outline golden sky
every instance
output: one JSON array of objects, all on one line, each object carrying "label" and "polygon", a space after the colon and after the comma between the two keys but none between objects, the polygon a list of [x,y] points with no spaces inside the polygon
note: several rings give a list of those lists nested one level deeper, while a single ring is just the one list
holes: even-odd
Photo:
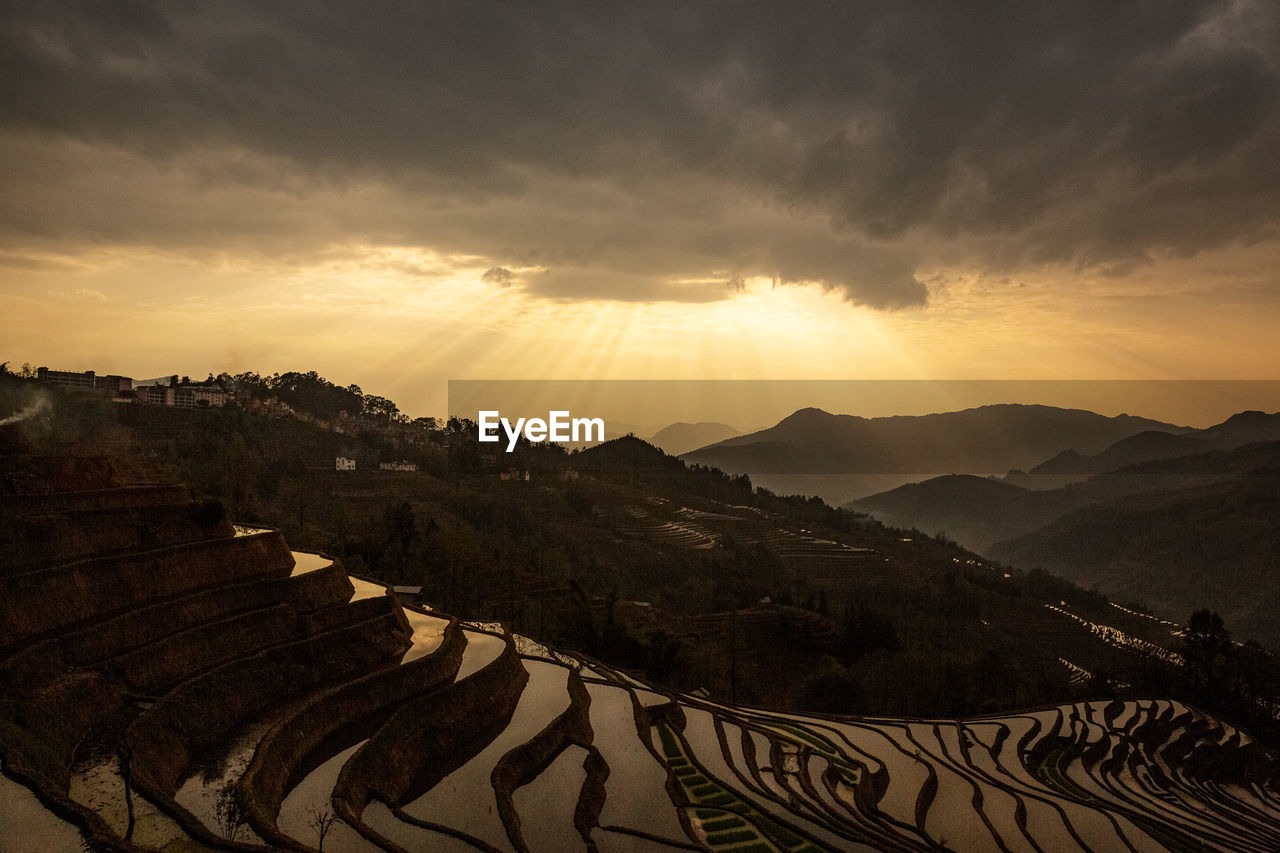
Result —
[{"label": "golden sky", "polygon": [[302,13],[238,2],[201,10],[146,3],[84,7],[38,4],[4,11],[0,101],[0,360],[136,376],[309,369],[394,399],[411,415],[443,413],[448,378],[1276,378],[1279,365],[1280,67],[1275,6],[1264,2],[1170,3],[1103,11],[1031,3],[961,13],[948,3],[830,4],[798,17],[781,4],[742,4],[729,20],[715,4],[569,4],[553,12],[460,3],[366,14],[338,3],[309,4]]}]

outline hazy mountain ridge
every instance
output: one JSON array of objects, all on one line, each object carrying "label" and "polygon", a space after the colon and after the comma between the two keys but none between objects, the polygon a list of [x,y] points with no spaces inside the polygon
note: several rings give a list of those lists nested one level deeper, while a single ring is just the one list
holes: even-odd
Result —
[{"label": "hazy mountain ridge", "polygon": [[1024,568],[1042,568],[1085,586],[1095,586],[1121,600],[1139,600],[1161,613],[1181,613],[1190,607],[1207,606],[1221,613],[1241,637],[1252,637],[1272,647],[1280,646],[1280,626],[1274,618],[1280,603],[1280,578],[1274,573],[1280,559],[1280,477],[1280,467],[1256,471],[1237,480],[1140,494],[1077,509],[1030,533],[992,545],[985,553]]},{"label": "hazy mountain ridge", "polygon": [[1188,428],[1128,415],[1107,417],[1082,410],[1035,405],[1001,404],[938,414],[873,418],[832,414],[813,407],[799,410],[768,429],[733,438],[684,454],[687,461],[708,464],[737,473],[896,473],[950,471],[957,473],[993,473],[1032,466],[1067,447],[1088,454],[1100,452],[1120,439],[1150,429],[1178,434]]},{"label": "hazy mountain ridge", "polygon": [[1057,489],[1037,491],[992,478],[947,476],[908,485],[846,504],[848,508],[868,513],[885,523],[918,528],[930,532],[944,531],[948,536],[975,550],[984,551],[997,542],[1025,535],[1073,511],[1133,495],[1197,487],[1243,476],[1252,471],[1280,465],[1280,441],[1253,444],[1227,451],[1216,451],[1131,465]]},{"label": "hazy mountain ridge", "polygon": [[[1273,616],[1280,603],[1280,580],[1273,575],[1280,558],[1280,538],[1274,521],[1280,510],[1280,415],[1244,411],[1217,425],[1187,434],[1144,432],[1119,441],[1093,457],[1064,452],[1034,469],[1033,473],[1067,473],[1109,468],[1081,482],[1053,490],[1033,491],[1002,480],[948,476],[906,486],[848,504],[851,509],[868,512],[882,522],[942,533],[992,558],[1026,569],[1040,568],[1123,600],[1140,601],[1159,613],[1176,616],[1190,606],[1208,606],[1222,613],[1240,634],[1274,646],[1280,643],[1280,629]],[[1166,456],[1192,447],[1196,452]]]},{"label": "hazy mountain ridge", "polygon": [[1030,470],[1031,474],[1098,474],[1144,463],[1236,448],[1247,444],[1280,440],[1280,414],[1268,414],[1256,411],[1247,411],[1235,415],[1220,424],[1199,431],[1178,433],[1156,430],[1150,430],[1124,438],[1097,454],[1089,457],[1069,448]]},{"label": "hazy mountain ridge", "polygon": [[1214,449],[1215,445],[1194,435],[1182,435],[1159,431],[1149,430],[1122,439],[1098,454],[1087,456],[1069,448],[1030,470],[1029,474],[1097,474],[1127,466],[1160,459],[1189,455]]},{"label": "hazy mountain ridge", "polygon": [[740,431],[729,425],[717,422],[676,422],[658,431],[648,438],[649,442],[669,454],[675,456],[740,435]]}]

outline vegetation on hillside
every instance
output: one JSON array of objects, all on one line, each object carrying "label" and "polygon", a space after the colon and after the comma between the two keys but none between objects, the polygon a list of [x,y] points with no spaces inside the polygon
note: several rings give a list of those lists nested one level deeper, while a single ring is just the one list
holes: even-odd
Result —
[{"label": "vegetation on hillside", "polygon": [[[132,480],[188,482],[198,495],[219,499],[236,522],[280,527],[294,546],[336,555],[352,574],[422,588],[425,601],[464,618],[503,621],[521,633],[593,656],[680,689],[706,688],[713,696],[775,708],[927,716],[988,712],[1113,694],[1179,696],[1255,726],[1270,726],[1276,680],[1273,658],[1256,645],[1199,655],[1157,621],[1114,607],[1105,597],[1045,573],[998,565],[943,538],[892,528],[818,500],[754,489],[747,477],[683,463],[632,437],[577,452],[522,442],[511,455],[475,441],[473,424],[390,418],[341,433],[298,418],[250,412],[245,406],[189,410],[111,403],[90,394],[5,378],[1,402],[15,412],[36,390],[50,398],[49,411],[27,431],[46,448],[109,453]],[[330,414],[349,391],[308,373],[269,385],[300,390],[295,411]],[[414,462],[415,472],[377,470],[379,461]],[[360,460],[356,472],[334,471],[336,454]],[[1188,667],[1170,666],[1153,648],[1187,656]],[[1065,662],[1088,674],[1082,681]]]}]

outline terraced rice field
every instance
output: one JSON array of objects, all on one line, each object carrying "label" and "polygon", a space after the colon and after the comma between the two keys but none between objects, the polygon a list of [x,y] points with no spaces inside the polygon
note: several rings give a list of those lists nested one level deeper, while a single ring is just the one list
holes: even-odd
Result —
[{"label": "terraced rice field", "polygon": [[1062,607],[1046,603],[1044,607],[1050,611],[1061,615],[1078,623],[1110,645],[1120,648],[1134,650],[1174,665],[1182,666],[1185,662],[1180,654],[1171,651],[1157,644],[1134,636],[1111,626],[1098,624],[1071,612],[1063,603]]},{"label": "terraced rice field", "polygon": [[[963,720],[816,717],[782,714],[674,694],[603,664],[511,634],[498,623],[461,623],[439,612],[402,608],[381,584],[350,578],[327,557],[290,551],[277,531],[238,532],[167,503],[168,528],[131,515],[139,497],[131,493],[119,515],[112,555],[94,555],[92,535],[51,546],[49,557],[0,572],[7,618],[0,626],[1,711],[0,851],[79,851],[85,834],[106,850],[314,850],[320,846],[315,817],[339,817],[322,844],[327,853],[426,851],[645,853],[686,850],[744,853],[820,853],[824,851],[1205,851],[1272,853],[1280,848],[1280,760],[1246,734],[1192,707],[1164,699],[1083,702]],[[810,549],[844,561],[868,556],[800,531],[775,538],[770,547]],[[13,600],[36,582],[60,593],[56,601]],[[227,824],[216,805],[228,796],[241,806],[242,820]],[[125,551],[135,521],[140,546]]]},{"label": "terraced rice field", "polygon": [[[326,841],[326,849],[497,850],[655,850],[774,851],[875,850],[1275,850],[1280,843],[1280,799],[1266,786],[1214,782],[1183,770],[1188,752],[1227,763],[1250,745],[1246,736],[1183,704],[1162,701],[1077,703],[1010,716],[965,720],[820,719],[738,709],[632,686],[595,661],[589,670],[609,677],[586,676],[556,656],[520,660],[529,677],[504,728],[434,786],[403,803],[370,801],[354,827],[362,838],[347,833]],[[590,734],[549,738],[576,707],[590,724]],[[501,769],[527,762],[514,792],[500,784]],[[324,764],[329,781],[338,773],[334,765],[355,753],[350,749]],[[586,688],[575,697],[569,685],[576,678]]]},{"label": "terraced rice field", "polygon": [[717,534],[685,515],[678,520],[664,520],[654,515],[650,510],[638,505],[628,505],[622,508],[626,519],[614,527],[619,533],[661,545],[694,550],[705,550],[715,547],[720,540]]},{"label": "terraced rice field", "polygon": [[[1280,800],[1268,786],[1187,771],[1189,754],[1228,766],[1250,748],[1247,736],[1187,706],[1167,701],[1078,703],[1009,716],[964,720],[822,719],[735,708],[643,687],[606,667],[521,639],[518,668],[527,674],[513,711],[491,738],[475,744],[444,777],[398,801],[370,797],[355,820],[338,824],[324,842],[327,851],[426,850],[774,851],[961,850],[1266,851],[1280,849]],[[313,760],[317,764],[266,811],[265,836],[286,838],[302,849],[317,842],[309,815],[330,806],[343,771],[369,743],[368,738]],[[221,771],[205,781],[191,776],[169,803],[217,832],[211,797],[220,785],[239,779],[257,741],[246,734]],[[456,685],[496,665],[517,640],[467,628]],[[408,611],[415,635],[401,665],[440,653],[449,621],[438,615]],[[179,824],[161,814],[160,827],[139,825],[133,840],[166,843],[186,836]],[[123,832],[122,809],[97,805],[115,832]],[[241,844],[262,844],[260,834],[249,826],[237,837]],[[92,803],[92,773],[87,773],[76,796]],[[67,827],[29,802],[50,826],[51,838]],[[118,805],[123,786],[99,781]],[[576,732],[564,722],[576,714],[587,725]],[[156,808],[139,798],[134,807],[144,816]],[[97,774],[113,776],[110,763]]]}]

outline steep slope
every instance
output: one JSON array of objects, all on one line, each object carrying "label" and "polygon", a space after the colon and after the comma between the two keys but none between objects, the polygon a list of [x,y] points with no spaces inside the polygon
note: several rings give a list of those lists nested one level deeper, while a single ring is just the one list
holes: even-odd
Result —
[{"label": "steep slope", "polygon": [[1280,563],[1280,529],[1274,522],[1280,515],[1280,469],[1261,470],[1239,480],[1130,497],[1077,510],[1036,531],[992,545],[987,551],[991,556],[1025,568],[1040,567],[1086,586],[1094,586],[1118,599],[1142,601],[1157,612],[1178,617],[1204,606],[1220,612],[1241,638],[1254,638],[1272,647],[1280,647],[1280,626],[1274,616],[1280,606],[1280,579],[1274,571]]},{"label": "steep slope", "polygon": [[1069,513],[1127,496],[1191,487],[1238,478],[1255,470],[1280,465],[1280,441],[1248,445],[1228,451],[1213,451],[1131,465],[1056,489],[1042,490],[1021,489],[1011,483],[971,477],[941,477],[875,495],[847,504],[848,508],[867,513],[886,523],[917,528],[930,532],[942,530],[967,547],[986,553],[993,544],[1029,534]]},{"label": "steep slope", "polygon": [[[38,794],[34,803],[7,780],[0,809],[9,848],[71,853],[81,848],[71,824],[98,850],[359,851],[786,851],[1197,850],[1264,852],[1280,846],[1280,760],[1246,733],[1194,707],[1164,699],[1082,701],[959,719],[800,715],[750,709],[675,692],[581,654],[561,652],[489,624],[466,623],[426,610],[406,610],[372,583],[349,580],[334,561],[288,553],[276,531],[228,531],[211,531],[209,548],[247,539],[264,549],[257,559],[242,554],[186,574],[188,589],[152,595],[145,584],[107,614],[91,611],[103,585],[119,580],[90,574],[64,597],[83,618],[50,633],[29,626],[0,647],[0,753],[5,773]],[[50,510],[50,495],[16,496],[2,508],[12,530]],[[843,551],[800,532],[776,543],[781,550]],[[95,500],[138,507],[139,494],[107,487]],[[171,686],[141,659],[186,666]],[[64,507],[68,525],[95,525],[93,515]],[[1064,608],[1053,609],[1064,627],[1083,621]],[[154,567],[140,559],[135,572],[155,576]],[[88,498],[66,495],[68,508]]]},{"label": "steep slope", "polygon": [[[348,548],[357,536],[355,502],[375,499],[375,545],[387,553],[387,529],[423,540],[429,601],[448,601],[474,623],[400,605],[378,584],[348,576],[338,560],[290,551],[282,532],[235,526],[178,487],[125,487],[104,465],[66,464],[52,457],[1,465],[0,489],[23,492],[0,500],[0,551],[20,558],[11,575],[0,566],[0,758],[4,771],[106,849],[315,849],[317,816],[342,816],[324,840],[324,850],[797,850],[1178,849],[1263,850],[1273,847],[1275,756],[1217,716],[1158,696],[1196,696],[1174,627],[1046,576],[998,569],[971,552],[806,500],[752,492],[747,480],[694,470],[633,437],[573,455],[542,446],[512,455],[531,481],[464,458],[445,482],[427,473],[307,474],[306,534],[323,523],[345,524]],[[1203,694],[1221,713],[1267,737],[1275,723],[1249,708]],[[205,411],[191,423],[219,436],[235,426]],[[247,826],[220,821],[226,796],[244,806]],[[557,603],[575,618],[549,634]],[[49,547],[35,533],[47,528],[65,540]],[[1086,702],[1104,690],[1123,699]],[[139,509],[156,508],[154,531]],[[824,719],[795,709],[847,715]]]},{"label": "steep slope", "polygon": [[957,474],[933,478],[920,483],[910,484],[848,504],[848,508],[868,513],[884,524],[906,528],[917,527],[929,533],[945,531],[947,535],[971,547],[1005,537],[1001,535],[1008,523],[1008,509],[1009,505],[1024,504],[1034,496],[1027,489],[996,479]]},{"label": "steep slope", "polygon": [[[844,473],[932,473],[941,472],[988,474],[1029,467],[1068,447],[1092,455],[1122,438],[1145,430],[1184,431],[1177,426],[1126,415],[1109,418],[1091,412],[1033,405],[994,405],[948,413],[868,419],[849,415],[835,415],[813,408],[799,410],[770,429],[726,440],[684,455],[687,461],[708,464],[733,472],[786,473]],[[755,448],[756,452],[734,451],[729,448]]]}]

